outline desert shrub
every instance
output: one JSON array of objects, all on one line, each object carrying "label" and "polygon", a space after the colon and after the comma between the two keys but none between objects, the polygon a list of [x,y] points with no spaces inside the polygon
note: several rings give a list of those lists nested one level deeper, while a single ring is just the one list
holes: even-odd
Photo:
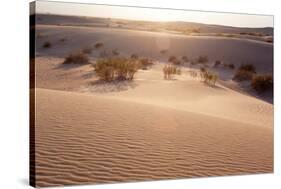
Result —
[{"label": "desert shrub", "polygon": [[153,65],[153,62],[147,58],[143,58],[139,60],[139,66],[141,69],[146,70]]},{"label": "desert shrub", "polygon": [[254,74],[251,72],[242,70],[238,70],[234,75],[233,79],[237,81],[242,81],[251,80],[253,78]]},{"label": "desert shrub", "polygon": [[203,64],[207,63],[208,61],[208,57],[206,56],[199,56],[197,60],[198,63]]},{"label": "desert shrub", "polygon": [[117,49],[113,49],[115,50],[112,50],[112,53],[114,56],[118,56],[120,54],[118,50]]},{"label": "desert shrub", "polygon": [[270,75],[257,75],[252,78],[251,84],[252,88],[258,92],[258,93],[262,93],[267,91],[269,90],[273,90],[273,77]]},{"label": "desert shrub", "polygon": [[172,75],[177,75],[175,74],[180,75],[181,75],[181,69],[179,67],[172,65],[165,65],[163,69],[164,79],[172,79]]},{"label": "desert shrub", "polygon": [[121,80],[133,80],[134,76],[138,69],[138,64],[135,60],[119,57],[110,57],[112,58],[99,59],[93,66],[95,70],[101,81],[102,80],[106,81]]},{"label": "desert shrub", "polygon": [[190,70],[189,73],[191,77],[196,78],[198,74],[197,73],[196,71],[192,70]]},{"label": "desert shrub", "polygon": [[214,67],[218,67],[222,64],[220,60],[216,60],[214,66]]},{"label": "desert shrub", "polygon": [[131,57],[131,59],[133,59],[137,60],[139,57],[137,54],[132,54]]},{"label": "desert shrub", "polygon": [[233,79],[238,81],[242,81],[251,80],[256,72],[256,71],[255,67],[251,64],[242,64],[238,69],[234,75]]},{"label": "desert shrub", "polygon": [[238,70],[247,71],[252,73],[256,73],[256,67],[255,69],[254,65],[250,64],[242,64],[239,68]]},{"label": "desert shrub", "polygon": [[49,48],[53,45],[49,42],[44,42],[43,44],[43,48]]},{"label": "desert shrub", "polygon": [[161,55],[162,54],[166,54],[168,50],[160,50]]},{"label": "desert shrub", "polygon": [[95,44],[95,48],[98,48],[96,49],[103,47],[103,43],[98,42],[98,43]]},{"label": "desert shrub", "polygon": [[208,71],[205,69],[200,69],[200,73],[201,81],[202,81],[207,84],[211,85],[215,85],[217,80],[218,80],[218,75],[209,71]]},{"label": "desert shrub", "polygon": [[206,72],[206,68],[202,67],[200,67],[200,72]]},{"label": "desert shrub", "polygon": [[79,53],[73,53],[67,56],[64,61],[63,64],[87,64],[91,62],[89,62],[89,58],[85,53],[81,52],[77,52]]},{"label": "desert shrub", "polygon": [[228,67],[231,69],[235,69],[235,65],[233,64],[228,64]]},{"label": "desert shrub", "polygon": [[93,49],[92,47],[84,47],[82,50],[83,53],[87,54],[91,54]]},{"label": "desert shrub", "polygon": [[188,62],[189,60],[187,56],[182,56],[183,63],[184,62]]},{"label": "desert shrub", "polygon": [[177,60],[176,56],[171,56],[168,58],[168,62],[172,62],[171,63]]}]

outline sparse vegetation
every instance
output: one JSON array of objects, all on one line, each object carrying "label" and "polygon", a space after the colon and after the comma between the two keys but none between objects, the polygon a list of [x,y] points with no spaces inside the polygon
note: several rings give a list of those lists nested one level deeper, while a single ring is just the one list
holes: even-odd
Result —
[{"label": "sparse vegetation", "polygon": [[171,63],[177,60],[176,56],[170,56],[168,60],[168,62],[172,62]]},{"label": "sparse vegetation", "polygon": [[251,85],[253,89],[259,93],[261,93],[271,90],[272,92],[273,88],[273,77],[270,75],[257,75],[252,78]]},{"label": "sparse vegetation", "polygon": [[90,63],[89,58],[86,54],[82,52],[77,52],[79,53],[74,53],[67,56],[64,61],[63,64],[86,64]]},{"label": "sparse vegetation", "polygon": [[198,63],[200,64],[204,64],[208,62],[208,57],[206,56],[199,56],[197,60]]},{"label": "sparse vegetation", "polygon": [[53,45],[49,42],[44,42],[43,44],[43,48],[49,48]]},{"label": "sparse vegetation", "polygon": [[163,69],[164,79],[172,79],[172,75],[178,74],[176,75],[181,75],[181,69],[179,67],[172,65],[168,64],[170,65],[165,65]]},{"label": "sparse vegetation", "polygon": [[146,70],[153,65],[153,62],[147,58],[143,58],[139,60],[139,66],[141,69]]},{"label": "sparse vegetation", "polygon": [[234,80],[241,81],[251,80],[256,72],[256,71],[255,67],[251,64],[242,64],[239,68],[235,74],[233,78]]},{"label": "sparse vegetation", "polygon": [[188,62],[189,60],[190,59],[186,56],[182,56],[183,63],[184,62]]},{"label": "sparse vegetation", "polygon": [[182,62],[181,61],[177,59],[178,58],[174,56],[170,56],[168,60],[168,62],[169,62],[176,66],[181,66],[182,64]]},{"label": "sparse vegetation", "polygon": [[220,66],[222,64],[220,60],[216,60],[214,66],[215,68]]},{"label": "sparse vegetation", "polygon": [[196,78],[198,74],[197,71],[191,70],[189,70],[189,73],[191,77]]},{"label": "sparse vegetation", "polygon": [[133,59],[137,60],[139,57],[137,54],[132,54],[131,57],[131,59]]},{"label": "sparse vegetation", "polygon": [[200,73],[201,81],[202,81],[207,84],[211,85],[215,85],[217,80],[218,80],[218,75],[209,71],[208,71],[204,68],[200,68]]},{"label": "sparse vegetation", "polygon": [[98,48],[96,49],[103,47],[103,43],[98,42],[98,43],[95,44],[95,48]]},{"label": "sparse vegetation", "polygon": [[233,64],[228,64],[228,67],[233,70],[234,68],[235,70],[235,65]]},{"label": "sparse vegetation", "polygon": [[100,79],[101,80],[107,81],[120,80],[133,80],[134,76],[138,69],[138,65],[137,61],[131,59],[119,57],[110,57],[112,58],[99,59],[93,66],[96,72]]}]

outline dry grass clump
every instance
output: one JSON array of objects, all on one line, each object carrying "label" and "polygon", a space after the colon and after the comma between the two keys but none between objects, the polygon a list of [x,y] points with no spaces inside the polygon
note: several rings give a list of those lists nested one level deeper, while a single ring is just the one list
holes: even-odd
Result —
[{"label": "dry grass clump", "polygon": [[100,80],[107,81],[120,80],[133,80],[134,76],[138,69],[138,65],[137,61],[130,59],[119,57],[110,57],[112,58],[99,59],[93,66]]},{"label": "dry grass clump", "polygon": [[189,62],[189,58],[186,56],[182,56],[183,63],[184,62]]},{"label": "dry grass clump", "polygon": [[131,57],[131,59],[133,59],[137,60],[139,57],[137,54],[132,54]]},{"label": "dry grass clump", "polygon": [[201,80],[202,81],[207,84],[211,85],[215,85],[217,80],[218,80],[218,75],[209,71],[208,72],[205,68],[201,68],[200,70],[200,74]]},{"label": "dry grass clump", "polygon": [[98,43],[95,44],[95,48],[98,48],[96,49],[103,47],[103,43],[98,42]]},{"label": "dry grass clump", "polygon": [[215,68],[220,66],[222,63],[220,60],[216,60],[214,66]]},{"label": "dry grass clump", "polygon": [[82,52],[77,52],[79,53],[73,53],[67,56],[64,61],[63,64],[86,64],[90,63],[89,58],[86,54]]},{"label": "dry grass clump", "polygon": [[234,75],[233,79],[238,81],[242,81],[251,80],[256,72],[256,71],[255,67],[251,64],[242,64]]},{"label": "dry grass clump", "polygon": [[189,73],[191,77],[196,78],[198,74],[196,71],[192,70],[190,70]]},{"label": "dry grass clump", "polygon": [[273,88],[273,77],[270,75],[257,75],[252,78],[251,85],[253,89],[259,93],[261,93],[271,90],[272,92]]},{"label": "dry grass clump", "polygon": [[181,75],[181,69],[179,67],[172,65],[168,64],[170,65],[165,65],[163,69],[164,79],[172,79],[172,76],[178,74],[176,75]]},{"label": "dry grass clump", "polygon": [[139,66],[141,69],[146,70],[153,65],[153,62],[147,58],[143,58],[139,60]]},{"label": "dry grass clump", "polygon": [[47,41],[48,42],[44,42],[43,44],[43,48],[49,48],[53,45],[51,43]]},{"label": "dry grass clump", "polygon": [[197,60],[198,63],[200,64],[204,64],[208,62],[208,57],[206,56],[199,56]]},{"label": "dry grass clump", "polygon": [[176,66],[181,66],[182,64],[182,62],[175,56],[170,56],[168,60],[168,62],[169,62]]},{"label": "dry grass clump", "polygon": [[235,65],[233,64],[228,64],[228,67],[233,70],[234,68],[235,70]]}]

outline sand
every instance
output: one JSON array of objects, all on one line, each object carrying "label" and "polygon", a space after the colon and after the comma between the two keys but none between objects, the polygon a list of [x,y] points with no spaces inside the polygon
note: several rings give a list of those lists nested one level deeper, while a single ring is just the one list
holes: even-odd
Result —
[{"label": "sand", "polygon": [[[36,186],[41,187],[92,183],[90,184],[149,180],[162,179],[172,179],[259,173],[271,173],[273,169],[273,104],[264,101],[254,96],[232,89],[220,81],[214,87],[206,85],[197,78],[190,77],[188,72],[191,68],[182,68],[182,75],[176,76],[171,80],[163,80],[162,68],[169,55],[161,55],[158,51],[168,44],[170,53],[177,55],[189,53],[193,56],[197,55],[206,54],[212,59],[219,57],[238,62],[248,58],[253,60],[258,69],[264,69],[267,74],[272,72],[272,44],[250,40],[240,39],[231,39],[219,37],[189,36],[138,31],[115,29],[63,26],[38,26],[38,31],[47,35],[37,40],[36,75],[36,124],[35,128],[36,154]],[[62,65],[65,56],[71,52],[78,50],[87,45],[94,44],[99,41],[104,42],[106,48],[111,49],[118,48],[123,55],[128,55],[135,52],[155,60],[155,64],[150,70],[138,70],[134,81],[129,82],[103,83],[99,81],[91,65]],[[42,49],[42,43],[47,40],[51,41],[53,45],[48,49]],[[99,52],[95,50],[90,55],[91,61],[95,62]],[[230,75],[232,71],[223,71],[218,74]],[[65,42],[58,41],[61,37],[67,37]],[[254,52],[256,56],[249,56]]]},{"label": "sand", "polygon": [[42,186],[95,183],[102,183],[122,181],[134,181],[158,179],[187,178],[194,177],[230,175],[273,172],[273,132],[272,127],[264,127],[212,116],[170,108],[161,107],[151,104],[143,104],[113,99],[107,97],[43,89],[36,89],[36,163],[37,185]]}]

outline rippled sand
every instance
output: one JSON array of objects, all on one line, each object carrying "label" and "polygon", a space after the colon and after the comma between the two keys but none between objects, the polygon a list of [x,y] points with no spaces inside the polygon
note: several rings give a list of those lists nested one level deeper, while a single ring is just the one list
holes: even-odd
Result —
[{"label": "rippled sand", "polygon": [[134,181],[158,179],[168,179],[210,176],[245,174],[254,173],[264,173],[273,171],[273,132],[271,127],[265,127],[247,124],[236,121],[204,115],[197,113],[145,104],[131,102],[93,95],[42,89],[36,89],[37,100],[36,105],[36,163],[37,187],[50,186],[93,183],[105,183],[121,181]]}]

